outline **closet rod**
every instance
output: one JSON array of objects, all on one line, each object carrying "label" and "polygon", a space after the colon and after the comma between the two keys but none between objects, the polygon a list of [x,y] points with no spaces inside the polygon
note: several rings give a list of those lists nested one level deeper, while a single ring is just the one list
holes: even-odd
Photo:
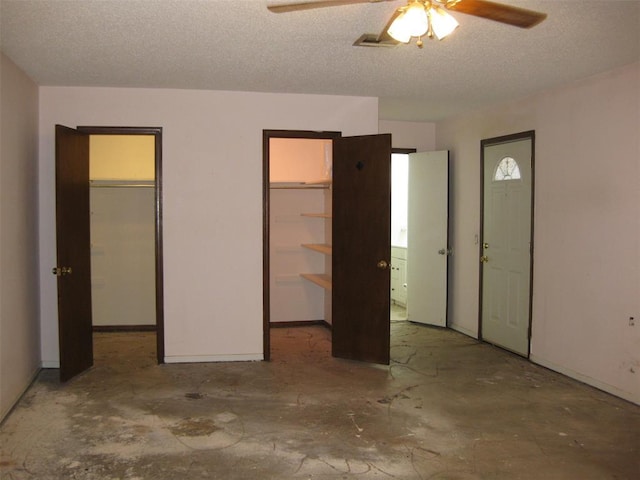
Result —
[{"label": "closet rod", "polygon": [[283,189],[281,190],[292,189],[327,189],[330,187],[323,185],[301,185],[297,186],[271,186],[270,189],[274,190]]},{"label": "closet rod", "polygon": [[90,181],[90,187],[93,188],[154,188],[156,183],[152,181],[148,182],[132,181],[133,182],[121,181]]}]

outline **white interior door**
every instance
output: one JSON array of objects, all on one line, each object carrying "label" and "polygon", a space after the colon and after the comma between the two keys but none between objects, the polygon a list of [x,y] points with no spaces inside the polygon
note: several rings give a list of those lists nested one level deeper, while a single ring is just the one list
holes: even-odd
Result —
[{"label": "white interior door", "polygon": [[449,251],[448,240],[448,178],[449,152],[445,151],[415,153],[409,155],[408,219],[407,248],[407,317],[410,321],[444,327],[447,325],[447,295],[448,255]]},{"label": "white interior door", "polygon": [[484,340],[525,356],[529,354],[530,300],[531,236],[532,137],[503,143],[483,145],[484,159],[483,223],[482,248],[482,292],[481,335]]}]

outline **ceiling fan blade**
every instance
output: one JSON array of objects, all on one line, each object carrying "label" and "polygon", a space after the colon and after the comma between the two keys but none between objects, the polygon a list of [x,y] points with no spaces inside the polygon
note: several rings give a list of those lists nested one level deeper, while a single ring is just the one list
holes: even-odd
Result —
[{"label": "ceiling fan blade", "polygon": [[493,2],[484,0],[451,0],[445,4],[447,9],[458,12],[488,19],[522,28],[530,28],[542,22],[547,16],[547,14],[526,9]]},{"label": "ceiling fan blade", "polygon": [[320,8],[366,3],[376,3],[388,1],[395,1],[393,0],[317,0],[319,1],[301,2],[267,6],[268,10],[275,13],[282,13]]}]

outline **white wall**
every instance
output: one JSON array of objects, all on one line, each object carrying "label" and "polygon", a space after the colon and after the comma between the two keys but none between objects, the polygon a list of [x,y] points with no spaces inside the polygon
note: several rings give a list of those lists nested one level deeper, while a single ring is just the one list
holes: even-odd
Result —
[{"label": "white wall", "polygon": [[[480,165],[480,139],[529,130],[536,131],[533,312],[531,350],[531,360],[640,404],[640,224],[640,64],[635,64],[512,103],[437,123],[436,131],[438,149],[451,149],[452,167],[453,249],[450,294],[452,327],[471,335],[477,336],[479,255],[475,238],[479,231]],[[636,327],[629,327],[630,316],[636,317]]]},{"label": "white wall", "polygon": [[40,227],[42,356],[45,366],[57,366],[58,350],[55,279],[47,272],[55,258],[54,191],[54,125],[158,126],[163,128],[163,198],[165,350],[167,361],[189,361],[262,359],[262,129],[339,130],[345,135],[376,134],[378,104],[375,98],[156,89],[138,89],[42,87],[40,91]]},{"label": "white wall", "polygon": [[399,121],[379,120],[379,133],[392,133],[392,144],[393,148],[416,148],[418,152],[432,151],[435,150],[436,140],[436,127],[435,123],[410,122]]},{"label": "white wall", "polygon": [[38,124],[38,87],[4,55],[0,54],[0,262],[0,420],[4,417],[38,372],[40,365],[38,310],[37,203],[37,146]]}]

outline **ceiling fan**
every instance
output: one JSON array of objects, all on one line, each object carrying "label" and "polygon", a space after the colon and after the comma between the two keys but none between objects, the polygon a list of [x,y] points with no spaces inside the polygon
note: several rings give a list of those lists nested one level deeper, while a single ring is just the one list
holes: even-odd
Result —
[{"label": "ceiling fan", "polygon": [[[385,44],[409,43],[412,38],[417,38],[417,47],[423,47],[422,37],[443,39],[457,28],[458,23],[447,11],[458,12],[522,28],[530,28],[542,22],[547,16],[546,14],[522,8],[484,0],[408,0],[407,4],[396,10],[381,33],[375,38],[373,43]],[[365,3],[381,3],[395,0],[315,0],[317,1],[300,2],[272,5],[267,7],[271,12],[281,13],[320,8]]]}]

